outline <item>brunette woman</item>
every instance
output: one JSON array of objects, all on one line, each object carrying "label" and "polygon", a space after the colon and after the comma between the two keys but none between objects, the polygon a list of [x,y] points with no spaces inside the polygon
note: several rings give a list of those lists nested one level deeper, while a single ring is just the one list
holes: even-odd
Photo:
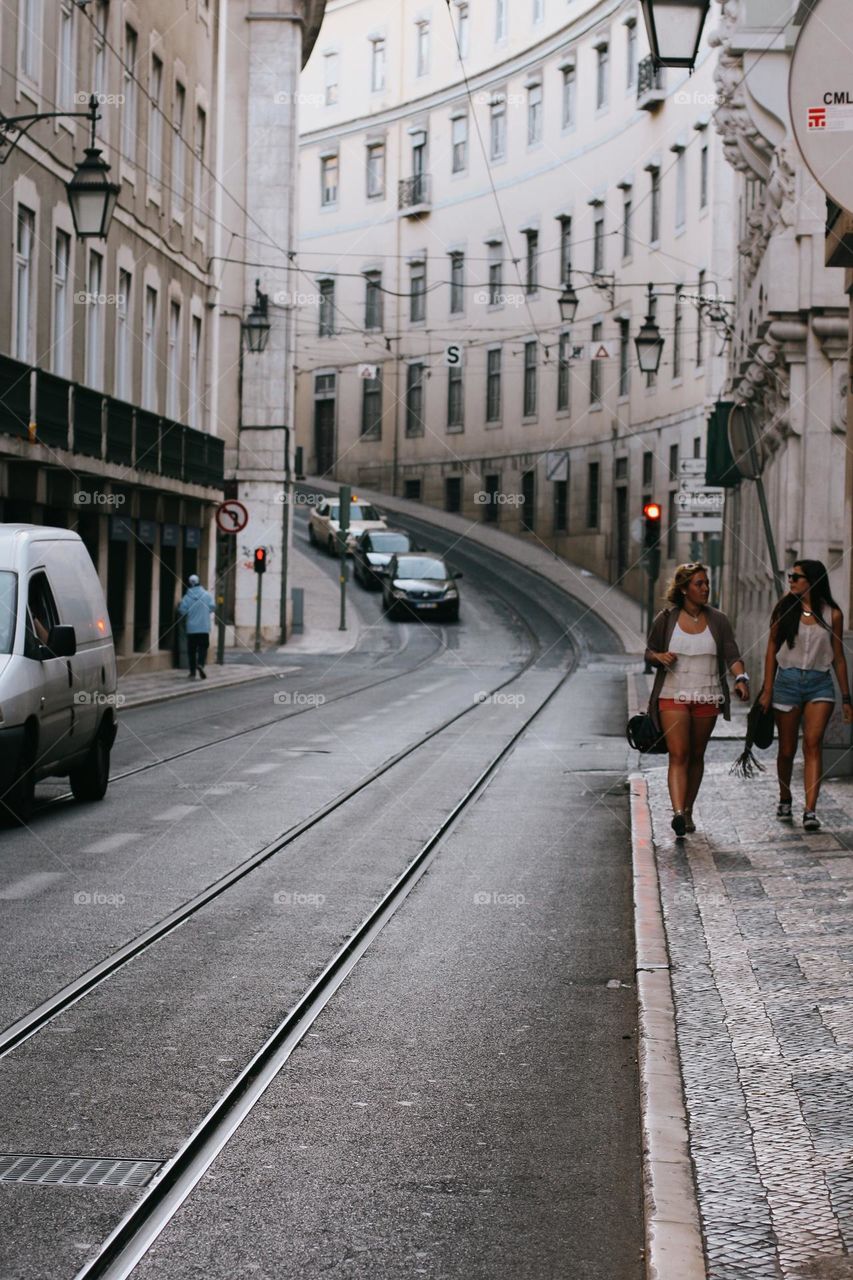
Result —
[{"label": "brunette woman", "polygon": [[742,701],[749,698],[749,683],[727,615],[707,605],[710,589],[707,567],[700,563],[679,565],[665,595],[670,607],[657,614],[649,633],[645,658],[658,668],[648,712],[664,734],[669,756],[668,785],[673,808],[672,828],[678,838],[695,831],[692,813],[703,775],[705,750],[720,711],[730,720],[730,700],[726,672],[735,674],[735,692]]},{"label": "brunette woman", "polygon": [[822,777],[822,748],[824,735],[835,704],[835,691],[829,669],[834,669],[842,697],[844,722],[850,724],[853,718],[847,668],[842,642],[843,614],[831,595],[827,569],[819,560],[799,560],[788,574],[789,592],[776,604],[771,617],[762,691],[759,700],[764,709],[774,708],[779,740],[777,771],[780,791],[777,818],[792,820],[791,779],[801,720],[803,729],[805,803],[802,826],[809,831],[819,831],[821,824],[815,813]]}]

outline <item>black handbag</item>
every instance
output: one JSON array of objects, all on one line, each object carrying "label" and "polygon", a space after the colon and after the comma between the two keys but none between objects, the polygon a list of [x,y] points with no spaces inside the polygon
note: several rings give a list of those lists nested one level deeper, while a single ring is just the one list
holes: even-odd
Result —
[{"label": "black handbag", "polygon": [[667,747],[664,733],[658,729],[650,714],[647,712],[634,715],[628,722],[626,729],[626,737],[630,746],[642,754],[667,754]]},{"label": "black handbag", "polygon": [[749,711],[747,719],[747,731],[744,749],[729,771],[739,777],[750,778],[765,770],[764,764],[753,755],[752,748],[756,747],[762,750],[768,749],[773,743],[775,721],[772,707],[765,712],[757,699]]}]

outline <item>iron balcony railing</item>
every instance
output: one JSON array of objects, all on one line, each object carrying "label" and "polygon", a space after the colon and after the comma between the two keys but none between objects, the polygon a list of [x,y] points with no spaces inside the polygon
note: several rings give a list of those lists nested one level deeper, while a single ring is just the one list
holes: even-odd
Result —
[{"label": "iron balcony railing", "polygon": [[429,174],[418,174],[406,179],[400,180],[398,188],[398,208],[402,210],[430,204],[431,179]]}]

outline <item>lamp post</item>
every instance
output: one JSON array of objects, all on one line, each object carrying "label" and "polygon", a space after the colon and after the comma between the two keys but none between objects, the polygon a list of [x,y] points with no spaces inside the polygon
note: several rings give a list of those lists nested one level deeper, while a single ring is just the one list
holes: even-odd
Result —
[{"label": "lamp post", "polygon": [[563,286],[563,290],[558,300],[561,322],[571,325],[574,321],[579,305],[579,298],[571,283],[570,273],[567,275]]},{"label": "lamp post", "polygon": [[657,67],[664,66],[694,69],[704,24],[710,7],[710,0],[641,0],[652,58]]},{"label": "lamp post", "polygon": [[255,283],[255,300],[248,315],[242,324],[242,331],[246,349],[251,353],[260,354],[266,349],[271,327],[268,317],[268,295],[260,291],[258,278]]},{"label": "lamp post", "polygon": [[658,373],[664,342],[654,316],[654,286],[650,282],[647,287],[648,292],[647,315],[635,339],[635,344],[640,370],[644,373]]}]

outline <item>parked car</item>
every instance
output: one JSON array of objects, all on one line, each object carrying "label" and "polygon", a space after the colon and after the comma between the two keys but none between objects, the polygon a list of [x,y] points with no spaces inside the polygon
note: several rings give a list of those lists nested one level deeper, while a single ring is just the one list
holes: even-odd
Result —
[{"label": "parked car", "polygon": [[35,782],[47,776],[67,776],[77,800],[102,800],[108,786],[110,753],[116,734],[116,661],[110,624],[100,582],[86,547],[76,533],[63,529],[30,525],[0,524],[0,797],[0,815],[8,821],[25,822],[33,806]]},{"label": "parked car", "polygon": [[395,555],[390,562],[383,586],[383,607],[388,617],[394,620],[404,616],[421,615],[432,615],[455,621],[459,615],[459,595],[455,580],[463,577],[461,573],[451,571],[441,557],[428,552]]},{"label": "parked car", "polygon": [[[338,554],[338,535],[340,528],[340,505],[337,498],[323,499],[317,507],[312,507],[309,517],[308,530],[310,544],[323,546],[333,555]],[[350,506],[350,520],[347,538],[347,552],[351,554],[359,536],[368,529],[383,529],[387,527],[385,519],[372,504],[360,502],[358,498],[353,495]]]},{"label": "parked car", "polygon": [[393,529],[365,531],[358,539],[353,552],[353,577],[368,589],[381,588],[393,555],[415,551],[419,549],[413,537],[405,531]]}]

